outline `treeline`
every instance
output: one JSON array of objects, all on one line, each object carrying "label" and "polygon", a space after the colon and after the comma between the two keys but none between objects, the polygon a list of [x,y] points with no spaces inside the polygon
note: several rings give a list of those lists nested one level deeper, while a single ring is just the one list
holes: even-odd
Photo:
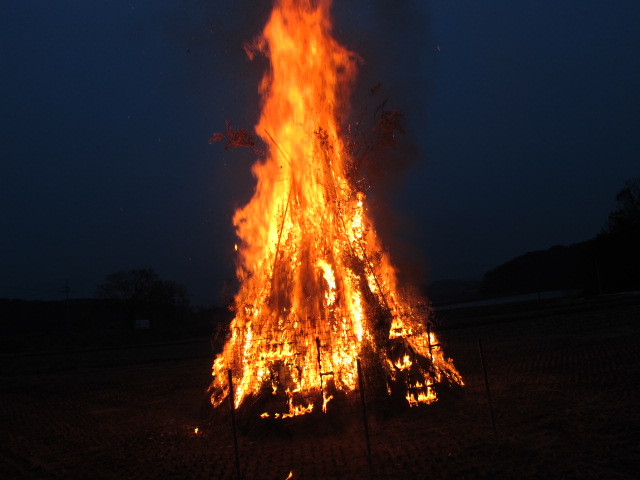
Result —
[{"label": "treeline", "polygon": [[188,308],[175,311],[170,308],[162,310],[159,305],[144,306],[139,309],[137,314],[132,317],[130,306],[126,301],[112,299],[85,298],[55,301],[40,301],[13,299],[0,299],[0,335],[25,334],[39,335],[57,332],[73,332],[77,333],[99,331],[118,330],[122,331],[147,330],[172,332],[182,330],[196,334],[211,334],[218,323],[222,322],[230,314],[227,309],[218,307],[200,308]]},{"label": "treeline", "polygon": [[616,197],[617,207],[609,216],[607,225],[599,235],[592,239],[567,246],[555,246],[548,249],[526,253],[486,273],[480,285],[480,292],[484,297],[509,295],[556,290],[575,290],[586,295],[640,290],[640,178],[632,181],[628,181]]},{"label": "treeline", "polygon": [[153,269],[144,268],[118,272],[108,275],[98,287],[94,298],[73,299],[57,301],[30,301],[14,299],[0,299],[0,337],[15,335],[46,335],[58,332],[75,333],[118,331],[146,331],[154,334],[162,331],[169,337],[175,336],[177,331],[182,335],[209,335],[227,321],[228,309],[215,307],[205,308],[193,308],[190,304],[186,289],[178,283],[162,279]]}]

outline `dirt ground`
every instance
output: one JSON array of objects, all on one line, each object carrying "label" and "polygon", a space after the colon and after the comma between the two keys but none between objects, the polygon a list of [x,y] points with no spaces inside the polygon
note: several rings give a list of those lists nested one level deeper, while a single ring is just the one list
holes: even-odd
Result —
[{"label": "dirt ground", "polygon": [[[640,479],[640,298],[621,301],[576,301],[568,303],[441,313],[441,336],[467,385],[431,406],[408,409],[387,417],[369,413],[371,462],[369,466],[360,405],[353,401],[347,416],[276,425],[264,424],[239,434],[240,467],[244,480],[284,480],[292,472],[292,479],[579,478]],[[160,478],[236,479],[236,463],[230,417],[225,410],[212,415],[203,408],[204,393],[210,379],[209,339],[197,339],[143,349],[115,349],[34,355],[3,355],[0,379],[0,479]],[[493,431],[477,341],[482,341],[493,405],[497,435]]]}]

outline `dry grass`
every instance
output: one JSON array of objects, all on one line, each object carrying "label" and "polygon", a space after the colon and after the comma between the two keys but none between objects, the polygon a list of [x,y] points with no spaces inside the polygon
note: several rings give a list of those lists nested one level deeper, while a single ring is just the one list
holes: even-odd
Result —
[{"label": "dry grass", "polygon": [[[484,311],[465,317],[464,326],[442,330],[448,350],[468,384],[433,406],[405,410],[388,418],[370,416],[372,469],[368,465],[358,402],[351,403],[342,419],[311,419],[296,423],[254,426],[239,437],[243,478],[284,480],[292,470],[294,479],[571,478],[639,478],[640,472],[640,306],[636,302],[614,303],[596,308],[583,305],[530,311],[515,310],[489,315]],[[235,459],[229,418],[224,410],[211,417],[202,407],[209,380],[211,359],[193,352],[207,350],[207,338],[200,342],[167,346],[165,355],[158,347],[146,360],[139,352],[131,359],[118,350],[95,352],[101,361],[91,361],[91,351],[77,356],[4,357],[1,394],[0,478],[235,478]],[[498,435],[493,438],[476,339],[482,338],[492,392]],[[20,365],[38,359],[44,372],[48,363],[57,367],[48,373],[20,373]]]}]

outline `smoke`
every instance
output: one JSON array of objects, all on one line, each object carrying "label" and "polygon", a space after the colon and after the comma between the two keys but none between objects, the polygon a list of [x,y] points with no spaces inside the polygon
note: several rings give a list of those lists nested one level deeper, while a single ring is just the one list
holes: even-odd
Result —
[{"label": "smoke", "polygon": [[[355,89],[352,93],[352,113],[349,119],[352,123],[362,116],[365,121],[372,119],[375,108],[387,99],[386,109],[398,109],[404,113],[404,126],[407,133],[396,146],[403,149],[388,162],[388,168],[380,161],[380,176],[385,178],[385,185],[389,185],[389,177],[395,178],[419,157],[424,158],[421,139],[427,127],[426,103],[434,88],[429,76],[436,50],[430,39],[427,8],[422,0],[333,0],[334,34],[340,42],[356,53],[363,59]],[[260,102],[257,87],[269,61],[259,55],[249,62],[243,47],[260,33],[268,18],[273,2],[251,2],[247,0],[212,1],[208,0],[186,0],[168,10],[162,23],[170,40],[182,50],[183,66],[187,69],[193,89],[217,95],[222,100],[234,99],[233,118],[225,118],[246,129],[258,119]],[[369,98],[370,88],[377,84],[381,86],[374,98]],[[247,120],[249,124],[238,123]]]},{"label": "smoke", "polygon": [[[363,59],[351,99],[352,110],[347,120],[351,125],[362,118],[362,129],[370,129],[377,122],[376,109],[386,100],[384,110],[401,110],[405,134],[397,133],[395,146],[369,154],[362,169],[367,175],[369,207],[383,241],[389,248],[395,261],[400,267],[400,279],[412,283],[422,279],[422,268],[416,260],[420,255],[407,239],[416,238],[415,222],[398,213],[405,207],[392,202],[406,174],[415,163],[426,158],[423,146],[427,124],[427,104],[433,90],[430,74],[436,50],[430,38],[429,17],[423,0],[333,0],[334,34],[340,43],[356,53]],[[269,61],[260,55],[249,61],[243,47],[259,35],[268,19],[273,2],[252,2],[248,0],[186,0],[170,10],[162,23],[171,42],[181,50],[182,68],[186,69],[194,94],[203,98],[202,106],[214,112],[202,114],[210,121],[210,132],[223,130],[225,120],[231,120],[235,126],[250,130],[258,119],[261,103],[257,88]],[[235,158],[228,163],[226,174],[234,190],[223,194],[222,198],[235,198],[237,207],[247,200],[254,185],[248,166],[250,162],[248,152],[233,152]],[[370,94],[371,87],[380,84],[375,96]]]},{"label": "smoke", "polygon": [[[373,216],[377,230],[399,271],[399,280],[408,285],[417,285],[425,280],[426,262],[422,249],[415,244],[422,226],[412,216],[411,207],[397,200],[399,191],[415,163],[426,161],[425,141],[428,128],[427,105],[434,92],[432,73],[435,68],[437,49],[430,35],[430,22],[427,4],[422,0],[353,0],[349,2],[334,2],[335,34],[340,41],[363,58],[356,87],[352,97],[352,120],[361,115],[365,105],[370,102],[363,120],[371,119],[376,107],[386,100],[385,109],[397,109],[403,113],[402,123],[405,134],[397,133],[395,146],[377,152],[367,159],[366,171],[369,187],[368,196],[370,212]],[[369,88],[379,83],[382,87],[369,102]]]},{"label": "smoke", "polygon": [[166,33],[171,42],[180,48],[194,87],[198,89],[212,89],[212,85],[224,85],[235,90],[251,88],[257,98],[257,85],[266,64],[258,61],[249,61],[242,46],[260,33],[268,17],[271,6],[268,2],[251,2],[247,0],[184,0],[168,12],[162,23]]},{"label": "smoke", "polygon": [[359,72],[358,86],[353,96],[354,112],[365,102],[370,87],[380,83],[382,88],[377,96],[380,100],[388,99],[388,107],[402,110],[406,117],[405,127],[409,137],[413,138],[423,133],[427,125],[426,118],[426,110],[427,102],[433,91],[433,83],[430,76],[434,66],[436,49],[430,37],[430,22],[425,2],[418,0],[353,0],[349,2],[335,2],[334,11],[336,20],[335,31],[337,38],[360,55],[364,60]]},{"label": "smoke", "polygon": [[[435,56],[435,48],[430,38],[429,19],[425,2],[420,0],[333,0],[334,34],[338,40],[363,58],[356,89],[353,93],[353,113],[359,114],[367,102],[369,89],[378,83],[382,85],[377,97],[380,102],[386,98],[390,108],[396,108],[405,112],[408,137],[414,137],[422,133],[426,126],[426,102],[433,89],[429,75]],[[251,89],[255,97],[248,99],[253,106],[257,97],[257,85],[267,65],[267,60],[258,56],[252,62],[247,59],[243,47],[260,33],[268,18],[273,2],[252,2],[248,0],[213,1],[209,0],[186,0],[169,10],[162,23],[169,38],[182,49],[196,88],[208,88],[213,78],[228,85],[241,84]]]}]

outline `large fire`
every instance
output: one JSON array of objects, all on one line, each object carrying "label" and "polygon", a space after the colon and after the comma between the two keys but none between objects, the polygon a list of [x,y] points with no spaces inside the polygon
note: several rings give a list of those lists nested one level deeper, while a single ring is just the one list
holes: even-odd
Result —
[{"label": "large fire", "polygon": [[357,56],[339,44],[331,35],[330,0],[277,0],[269,20],[254,48],[269,57],[271,65],[260,86],[263,102],[262,115],[254,130],[269,147],[267,157],[255,163],[252,170],[258,182],[250,203],[235,212],[233,221],[239,240],[237,245],[240,288],[235,298],[235,314],[225,346],[213,365],[213,381],[210,388],[212,405],[218,406],[229,394],[227,370],[232,370],[235,406],[270,395],[275,406],[262,416],[287,417],[326,407],[333,396],[354,391],[358,379],[357,359],[382,374],[387,392],[403,395],[411,405],[437,400],[434,384],[463,382],[450,360],[446,359],[430,326],[425,302],[406,297],[398,287],[396,273],[377,236],[367,212],[365,191],[353,177],[354,162],[341,135],[340,119],[348,109],[348,95],[356,73]]}]

